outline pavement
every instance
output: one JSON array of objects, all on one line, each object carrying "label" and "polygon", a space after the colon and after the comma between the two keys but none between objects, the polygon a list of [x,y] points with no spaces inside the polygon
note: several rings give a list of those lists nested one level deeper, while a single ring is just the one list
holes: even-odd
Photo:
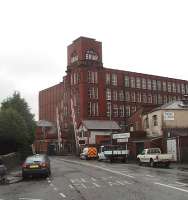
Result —
[{"label": "pavement", "polygon": [[21,181],[22,181],[22,179],[21,168],[17,167],[16,168],[12,169],[14,170],[8,171],[7,176],[7,184],[12,184],[17,183]]}]

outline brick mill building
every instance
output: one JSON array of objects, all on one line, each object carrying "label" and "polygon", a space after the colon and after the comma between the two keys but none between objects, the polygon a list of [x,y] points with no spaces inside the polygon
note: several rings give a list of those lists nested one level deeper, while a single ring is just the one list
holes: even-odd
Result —
[{"label": "brick mill building", "polygon": [[98,135],[102,135],[94,142],[99,144],[108,141],[110,141],[112,129],[111,123],[113,123],[115,127],[119,126],[118,131],[126,131],[127,125],[127,120],[136,110],[145,105],[158,106],[174,100],[180,100],[184,94],[188,93],[188,81],[165,77],[127,71],[107,68],[103,66],[102,53],[102,43],[94,39],[83,37],[79,37],[78,39],[74,40],[72,44],[67,47],[67,70],[62,82],[50,88],[40,91],[39,96],[39,120],[45,120],[53,122],[58,126],[59,141],[64,148],[70,148],[71,143],[70,140],[73,136],[69,135],[71,124],[73,124],[76,131],[76,135],[73,135],[78,139],[78,143],[87,144],[88,138],[92,136],[90,130],[82,130],[81,127],[84,121],[92,120],[96,124],[103,122],[107,127],[106,134],[102,134],[105,132],[99,130]]}]

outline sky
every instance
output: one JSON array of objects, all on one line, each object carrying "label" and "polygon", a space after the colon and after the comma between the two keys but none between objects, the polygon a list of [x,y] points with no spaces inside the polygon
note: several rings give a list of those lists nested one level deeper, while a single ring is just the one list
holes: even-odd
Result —
[{"label": "sky", "polygon": [[22,97],[25,98],[36,120],[38,119],[38,95],[39,91],[59,83],[66,74],[67,60],[67,47],[72,41],[81,36],[90,37],[102,42],[103,48],[103,63],[104,67],[137,72],[188,80],[188,0],[97,0],[93,1],[85,0],[21,0],[0,0],[0,102],[9,97],[16,91],[19,91]]}]

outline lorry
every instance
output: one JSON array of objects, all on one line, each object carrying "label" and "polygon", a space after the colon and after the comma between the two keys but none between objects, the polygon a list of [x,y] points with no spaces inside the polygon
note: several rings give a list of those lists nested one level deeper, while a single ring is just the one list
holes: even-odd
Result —
[{"label": "lorry", "polygon": [[109,162],[115,162],[113,161],[119,160],[123,162],[127,162],[127,158],[129,153],[129,150],[127,150],[127,146],[119,145],[107,145],[103,146],[100,146],[98,154],[98,161],[107,160],[111,161]]},{"label": "lorry", "polygon": [[162,164],[166,166],[166,167],[170,167],[169,166],[172,161],[174,161],[173,155],[171,154],[162,154],[160,148],[147,148],[149,149],[144,149],[141,154],[137,155],[137,159],[140,166],[141,165],[145,163],[145,164],[149,164],[150,167],[153,167],[158,166]]},{"label": "lorry", "polygon": [[87,147],[83,148],[83,150],[81,154],[80,155],[80,159],[85,159],[86,160],[93,159],[97,159],[97,148],[92,146],[93,147],[89,146],[91,147]]}]

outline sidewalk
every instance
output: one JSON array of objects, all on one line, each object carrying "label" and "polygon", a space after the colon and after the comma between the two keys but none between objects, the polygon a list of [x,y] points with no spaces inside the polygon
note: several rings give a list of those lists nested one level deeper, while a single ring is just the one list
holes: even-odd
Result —
[{"label": "sidewalk", "polygon": [[7,176],[8,184],[11,184],[16,183],[21,181],[22,179],[21,169],[17,167],[17,168],[14,169],[10,171],[9,170]]},{"label": "sidewalk", "polygon": [[186,163],[181,164],[183,163],[171,163],[170,166],[170,168],[175,169],[177,169],[183,171],[188,171],[188,163],[184,164]]}]

